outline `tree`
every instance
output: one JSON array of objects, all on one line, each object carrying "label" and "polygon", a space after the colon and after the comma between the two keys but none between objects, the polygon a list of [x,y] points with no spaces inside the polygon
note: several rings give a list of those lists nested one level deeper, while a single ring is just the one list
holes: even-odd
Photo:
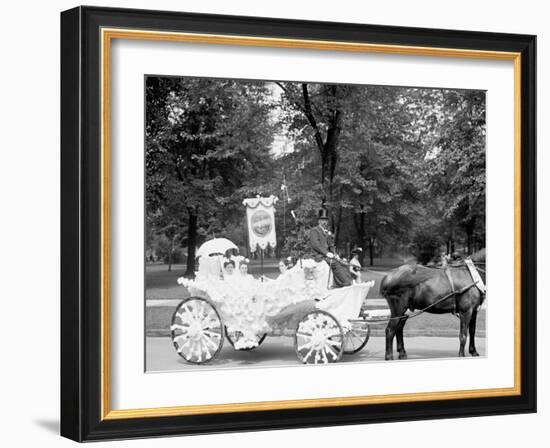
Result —
[{"label": "tree", "polygon": [[333,200],[334,180],[338,163],[340,138],[344,124],[344,119],[350,104],[349,100],[357,87],[348,85],[278,82],[277,84],[284,92],[283,98],[286,108],[287,118],[290,122],[290,129],[300,134],[299,138],[313,141],[319,153],[320,159],[320,173],[319,181],[323,192],[322,205]]},{"label": "tree", "polygon": [[352,239],[356,245],[368,249],[370,265],[374,264],[374,252],[376,247],[380,248],[384,244],[393,244],[399,240],[404,248],[412,234],[411,228],[419,211],[419,170],[424,154],[421,145],[410,137],[414,130],[409,105],[415,100],[409,89],[378,86],[368,86],[356,91],[350,99],[350,111],[347,115],[341,141],[342,147],[341,163],[338,168],[337,179],[339,195],[336,199],[340,218],[335,229],[340,230],[340,221],[352,221],[356,236]]},{"label": "tree", "polygon": [[227,218],[235,204],[234,192],[242,186],[244,179],[262,166],[270,149],[273,133],[272,128],[270,94],[264,83],[192,78],[171,78],[149,77],[146,84],[147,108],[146,122],[147,200],[148,210],[169,221],[171,228],[178,223],[180,229],[186,228],[186,236],[181,240],[187,247],[187,276],[194,276],[195,248],[200,238],[224,228],[223,218]]},{"label": "tree", "polygon": [[[485,241],[485,193],[486,189],[485,152],[486,131],[485,126],[485,94],[479,91],[445,91],[445,114],[430,159],[429,165],[431,176],[428,189],[442,198],[442,214],[452,230],[459,227],[466,235],[466,251],[472,254],[475,236]],[[450,234],[449,252],[453,252],[453,233]]]},{"label": "tree", "polygon": [[[410,89],[378,86],[339,86],[310,84],[278,83],[284,93],[285,116],[290,130],[294,133],[294,154],[286,159],[291,163],[287,170],[297,164],[302,167],[298,189],[305,192],[321,195],[323,204],[329,208],[336,244],[349,244],[350,239],[362,247],[368,246],[371,265],[374,257],[374,249],[383,239],[394,241],[405,236],[409,237],[413,213],[418,213],[418,191],[420,182],[417,168],[422,164],[425,153],[415,132],[419,107],[415,104],[418,99],[417,89]],[[311,213],[311,202],[304,197],[295,204],[300,211]],[[320,181],[316,183],[312,173],[317,172],[314,166],[319,166],[320,157]],[[344,224],[352,220],[355,225],[351,228]],[[354,230],[356,235],[350,235]]]},{"label": "tree", "polygon": [[[456,242],[465,242],[468,251],[481,247],[485,237],[485,101],[483,92],[379,86],[360,86],[285,82],[267,83],[245,81],[162,78],[147,80],[147,222],[159,232],[175,227],[177,243],[187,246],[188,258],[187,275],[193,274],[194,247],[205,238],[216,235],[228,236],[242,248],[246,243],[243,197],[278,194],[284,177],[292,201],[283,208],[281,200],[275,215],[279,246],[286,255],[303,253],[308,228],[316,224],[316,212],[320,205],[328,207],[337,247],[345,254],[354,244],[365,248],[371,264],[384,253],[409,254],[417,249],[422,235],[442,235],[451,252]],[[289,144],[285,151],[275,149],[273,142],[282,136]],[[286,240],[280,231],[286,226]]]}]

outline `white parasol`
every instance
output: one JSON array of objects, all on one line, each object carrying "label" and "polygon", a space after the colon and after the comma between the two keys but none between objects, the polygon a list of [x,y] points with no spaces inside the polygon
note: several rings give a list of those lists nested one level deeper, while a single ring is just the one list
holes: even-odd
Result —
[{"label": "white parasol", "polygon": [[213,254],[225,254],[226,251],[230,249],[239,249],[234,243],[229,240],[225,238],[215,238],[203,243],[196,253],[196,257],[207,256]]}]

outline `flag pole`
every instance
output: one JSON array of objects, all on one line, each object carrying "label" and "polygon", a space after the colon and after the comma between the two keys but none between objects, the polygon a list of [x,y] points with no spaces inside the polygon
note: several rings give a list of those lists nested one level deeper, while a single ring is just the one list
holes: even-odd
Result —
[{"label": "flag pole", "polygon": [[283,194],[283,249],[286,241],[286,201],[287,197],[286,184],[286,177],[284,173],[283,174],[283,187],[284,185]]},{"label": "flag pole", "polygon": [[264,253],[264,249],[262,248],[260,248],[261,266],[261,282],[265,281],[264,280],[264,269],[263,265]]}]

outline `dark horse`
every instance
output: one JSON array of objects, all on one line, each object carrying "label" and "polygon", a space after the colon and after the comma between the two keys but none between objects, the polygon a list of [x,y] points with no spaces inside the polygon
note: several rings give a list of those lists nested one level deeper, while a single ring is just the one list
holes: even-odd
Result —
[{"label": "dark horse", "polygon": [[[407,357],[403,341],[403,329],[408,318],[406,314],[407,310],[413,311],[426,309],[426,312],[436,314],[455,313],[460,319],[459,341],[460,345],[458,356],[463,357],[468,331],[470,336],[469,353],[473,356],[479,356],[475,346],[475,337],[477,314],[485,296],[473,283],[473,279],[467,267],[463,265],[456,267],[448,267],[448,272],[439,268],[428,268],[423,266],[406,264],[391,271],[381,280],[380,291],[386,300],[391,311],[391,316],[386,329],[386,347],[385,360],[393,360],[393,340],[396,335],[399,359],[406,359]],[[446,296],[451,294],[453,290],[457,293],[441,301]]]}]

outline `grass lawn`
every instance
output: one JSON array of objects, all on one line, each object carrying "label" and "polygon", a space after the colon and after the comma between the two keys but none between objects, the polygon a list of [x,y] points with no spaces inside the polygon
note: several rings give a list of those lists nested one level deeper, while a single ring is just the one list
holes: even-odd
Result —
[{"label": "grass lawn", "polygon": [[[152,264],[146,266],[146,299],[150,300],[161,299],[182,299],[188,296],[185,289],[177,284],[177,278],[184,275],[186,267],[183,265],[173,265],[170,272],[165,264]],[[380,297],[379,288],[380,281],[385,274],[385,271],[364,270],[362,274],[363,281],[375,280],[375,285],[369,292],[367,298]],[[279,274],[278,265],[278,261],[269,260],[264,263],[264,273],[267,277],[276,278]],[[261,276],[261,269],[260,262],[255,260],[250,263],[249,272],[257,278]]]},{"label": "grass lawn", "polygon": [[[146,296],[147,300],[168,299],[184,299],[189,295],[186,289],[177,284],[177,278],[183,276],[185,269],[185,265],[174,265],[171,272],[167,271],[167,265],[148,265],[146,269]],[[452,315],[434,315],[425,313],[407,321],[405,328],[405,334],[409,336],[447,336],[458,337],[459,319]],[[146,318],[147,335],[152,336],[168,336],[168,330],[175,305],[171,304],[164,306],[147,307]],[[369,305],[368,299],[380,298],[379,285],[387,269],[373,270],[362,271],[362,277],[364,281],[376,280],[367,297],[367,308],[379,308],[385,306],[378,301],[376,305]],[[267,277],[275,278],[278,274],[277,261],[266,261],[264,265],[264,272]],[[478,316],[477,327],[477,334],[481,337],[485,336],[486,320],[486,311],[482,309]],[[385,324],[376,324],[371,326],[374,335],[384,335]],[[253,261],[250,267],[250,272],[257,277],[261,274],[259,262]]]}]

